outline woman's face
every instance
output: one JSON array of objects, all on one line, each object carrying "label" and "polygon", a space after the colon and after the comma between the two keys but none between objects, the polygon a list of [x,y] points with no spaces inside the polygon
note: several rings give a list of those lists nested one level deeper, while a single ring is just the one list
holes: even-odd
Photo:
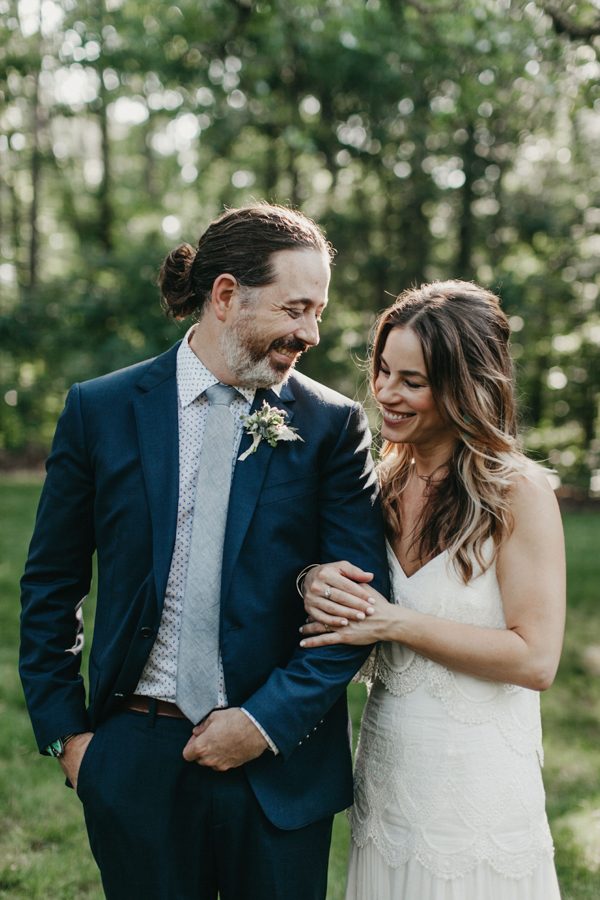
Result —
[{"label": "woman's face", "polygon": [[396,443],[408,443],[422,449],[438,449],[447,444],[452,446],[454,442],[452,428],[439,412],[431,391],[420,341],[415,332],[409,327],[395,327],[388,334],[380,359],[380,367],[375,383],[375,397],[380,407],[383,419],[381,432],[384,439]]}]

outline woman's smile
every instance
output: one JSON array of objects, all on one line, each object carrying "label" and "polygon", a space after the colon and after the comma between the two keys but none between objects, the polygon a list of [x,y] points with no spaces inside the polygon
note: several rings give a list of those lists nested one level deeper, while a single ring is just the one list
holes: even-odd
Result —
[{"label": "woman's smile", "polygon": [[417,414],[413,412],[403,412],[390,410],[385,407],[382,407],[382,415],[385,421],[391,424],[398,424],[407,421]]}]

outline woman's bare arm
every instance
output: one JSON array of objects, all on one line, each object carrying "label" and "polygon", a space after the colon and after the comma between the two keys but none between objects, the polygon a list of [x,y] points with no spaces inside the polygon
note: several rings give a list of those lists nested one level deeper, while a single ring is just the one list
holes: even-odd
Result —
[{"label": "woman's bare arm", "polygon": [[[399,641],[421,654],[452,669],[483,678],[517,684],[536,690],[544,690],[552,683],[558,666],[563,638],[565,613],[565,566],[563,533],[556,499],[543,473],[532,466],[530,476],[519,478],[512,491],[511,508],[514,520],[514,530],[499,550],[497,572],[503,601],[506,629],[495,629],[463,624],[427,615],[387,602],[364,582],[346,591],[348,564],[332,564],[315,571],[307,590],[307,609],[313,619],[332,615],[331,605],[321,612],[318,599],[324,607],[323,593],[329,585],[332,595],[329,604],[335,603],[334,618],[347,620],[349,624],[319,635],[323,624],[304,625],[304,647],[321,646],[337,642],[364,644],[380,640]],[[365,617],[359,620],[355,618],[359,612]],[[374,602],[370,605],[365,597],[371,597]]]}]

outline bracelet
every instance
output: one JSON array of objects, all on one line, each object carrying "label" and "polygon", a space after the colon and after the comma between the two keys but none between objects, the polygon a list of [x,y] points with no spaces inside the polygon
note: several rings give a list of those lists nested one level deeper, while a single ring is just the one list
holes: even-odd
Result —
[{"label": "bracelet", "polygon": [[304,595],[303,591],[304,581],[306,576],[310,570],[320,565],[319,563],[313,563],[315,564],[310,564],[300,571],[296,579],[296,588],[299,595],[304,600]]},{"label": "bracelet", "polygon": [[59,758],[63,756],[65,748],[69,741],[76,736],[80,732],[74,732],[59,738],[54,741],[45,748],[45,754],[55,758]]}]

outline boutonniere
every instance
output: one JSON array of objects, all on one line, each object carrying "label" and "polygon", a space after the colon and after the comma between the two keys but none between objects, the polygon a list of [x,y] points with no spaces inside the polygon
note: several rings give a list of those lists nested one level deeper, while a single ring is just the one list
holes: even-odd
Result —
[{"label": "boutonniere", "polygon": [[238,461],[244,461],[248,456],[256,451],[261,441],[265,440],[271,447],[275,447],[280,441],[292,441],[303,440],[296,430],[285,423],[286,412],[272,407],[264,400],[261,408],[252,414],[242,417],[242,422],[246,433],[252,437],[252,444],[245,452],[238,457]]}]

